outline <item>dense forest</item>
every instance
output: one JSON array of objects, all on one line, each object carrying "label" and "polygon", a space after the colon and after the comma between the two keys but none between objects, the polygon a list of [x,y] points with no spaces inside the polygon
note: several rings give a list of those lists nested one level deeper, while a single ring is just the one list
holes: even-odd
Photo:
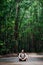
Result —
[{"label": "dense forest", "polygon": [[22,49],[23,49],[27,52],[43,52],[43,0],[0,0],[0,54],[4,54],[11,53],[20,52],[21,50]]}]

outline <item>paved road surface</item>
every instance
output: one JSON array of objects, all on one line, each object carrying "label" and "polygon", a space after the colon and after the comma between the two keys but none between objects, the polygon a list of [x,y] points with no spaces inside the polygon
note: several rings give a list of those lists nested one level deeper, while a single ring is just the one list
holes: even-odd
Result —
[{"label": "paved road surface", "polygon": [[30,54],[28,58],[28,61],[24,62],[19,62],[19,61],[18,57],[10,57],[4,58],[0,58],[0,65],[43,65],[43,55],[38,55],[32,54],[34,55]]}]

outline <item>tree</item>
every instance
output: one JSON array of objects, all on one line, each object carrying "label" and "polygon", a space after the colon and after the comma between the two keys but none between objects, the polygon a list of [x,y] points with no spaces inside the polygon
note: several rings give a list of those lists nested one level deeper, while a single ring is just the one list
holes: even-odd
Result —
[{"label": "tree", "polygon": [[0,53],[6,53],[4,52],[9,53],[11,53],[19,51],[21,51],[21,50],[23,47],[26,51],[31,52],[40,52],[41,51],[42,53],[43,49],[43,43],[42,45],[43,41],[43,1],[41,0],[1,0],[0,3],[1,1],[0,8],[1,6],[0,11],[0,44],[1,52]]}]

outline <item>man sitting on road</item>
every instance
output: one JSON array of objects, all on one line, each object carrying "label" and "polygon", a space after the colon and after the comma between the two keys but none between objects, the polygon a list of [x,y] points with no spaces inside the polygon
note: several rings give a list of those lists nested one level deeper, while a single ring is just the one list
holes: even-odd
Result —
[{"label": "man sitting on road", "polygon": [[26,61],[28,57],[26,53],[25,54],[23,49],[20,54],[19,52],[19,61]]}]

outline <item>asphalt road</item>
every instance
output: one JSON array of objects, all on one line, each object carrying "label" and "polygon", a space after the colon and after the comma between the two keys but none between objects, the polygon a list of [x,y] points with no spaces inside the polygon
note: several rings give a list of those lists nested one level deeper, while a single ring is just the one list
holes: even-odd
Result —
[{"label": "asphalt road", "polygon": [[[5,58],[0,58],[0,62],[19,62],[19,61],[18,57],[9,57]],[[39,61],[43,62],[43,58],[41,57],[29,57],[27,61],[28,62],[37,61],[41,62]]]},{"label": "asphalt road", "polygon": [[0,58],[0,65],[43,65],[43,55],[31,55],[33,54],[29,55],[28,60],[25,62],[19,62],[19,61],[18,57],[10,57],[4,58]]}]

